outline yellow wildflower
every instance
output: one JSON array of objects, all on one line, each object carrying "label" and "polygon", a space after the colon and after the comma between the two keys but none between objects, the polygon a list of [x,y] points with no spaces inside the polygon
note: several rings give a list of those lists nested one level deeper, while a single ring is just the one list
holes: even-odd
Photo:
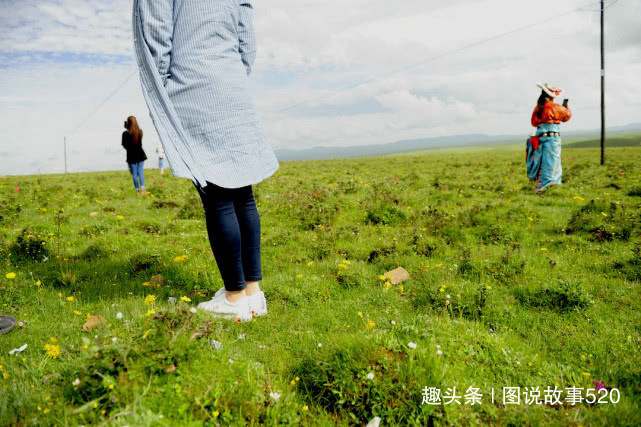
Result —
[{"label": "yellow wildflower", "polygon": [[217,418],[219,416],[219,412],[218,410],[214,410],[212,414],[214,418]]},{"label": "yellow wildflower", "polygon": [[149,309],[146,314],[146,316],[149,316],[155,314],[156,310],[154,309]]},{"label": "yellow wildflower", "polygon": [[588,377],[592,375],[588,372],[583,372],[583,376],[584,376]]},{"label": "yellow wildflower", "polygon": [[2,374],[4,379],[8,379],[10,376],[11,375],[6,372],[2,372],[4,373]]},{"label": "yellow wildflower", "polygon": [[61,353],[60,347],[58,345],[50,344],[45,344],[44,348],[46,351],[48,356],[54,359],[58,357]]},{"label": "yellow wildflower", "polygon": [[144,304],[149,306],[150,305],[154,305],[155,303],[155,299],[156,299],[155,295],[149,295],[145,298],[144,303]]},{"label": "yellow wildflower", "polygon": [[191,302],[191,299],[186,296],[182,296],[180,299],[181,301],[186,302]]},{"label": "yellow wildflower", "polygon": [[548,249],[544,247],[540,248],[541,251],[548,251]]},{"label": "yellow wildflower", "polygon": [[57,341],[58,340],[54,337],[50,338],[50,340],[52,343],[56,343]]},{"label": "yellow wildflower", "polygon": [[183,256],[178,256],[174,258],[174,261],[177,262],[183,262],[187,260],[188,256],[186,255],[181,255]]},{"label": "yellow wildflower", "polygon": [[72,296],[70,296],[65,299],[70,302],[74,302],[75,298]]},{"label": "yellow wildflower", "polygon": [[371,329],[375,327],[375,322],[374,322],[370,320],[369,320],[366,325],[367,330],[368,329]]},{"label": "yellow wildflower", "polygon": [[302,274],[298,274],[297,273],[296,278],[299,279],[303,278],[303,275]]},{"label": "yellow wildflower", "polygon": [[120,220],[123,220],[125,217],[121,215],[117,215],[116,218]]},{"label": "yellow wildflower", "polygon": [[76,310],[74,311],[75,315],[79,316],[83,313],[81,312]]},{"label": "yellow wildflower", "polygon": [[607,213],[603,212],[601,212],[601,215],[605,217],[609,216],[608,215]]},{"label": "yellow wildflower", "polygon": [[489,285],[487,285],[486,288],[487,290],[491,290],[493,288]]},{"label": "yellow wildflower", "polygon": [[12,272],[8,273],[7,273],[5,277],[8,279],[14,279],[16,277],[16,273]]},{"label": "yellow wildflower", "polygon": [[115,384],[111,384],[107,387],[111,390],[113,390],[115,386],[113,385]]},{"label": "yellow wildflower", "polygon": [[357,312],[357,316],[361,318],[363,317],[363,316],[362,312],[358,311],[360,312]]},{"label": "yellow wildflower", "polygon": [[309,261],[307,264],[307,266],[311,266],[315,263],[313,261]]},{"label": "yellow wildflower", "polygon": [[41,281],[39,280],[34,284],[37,286],[41,286]]}]

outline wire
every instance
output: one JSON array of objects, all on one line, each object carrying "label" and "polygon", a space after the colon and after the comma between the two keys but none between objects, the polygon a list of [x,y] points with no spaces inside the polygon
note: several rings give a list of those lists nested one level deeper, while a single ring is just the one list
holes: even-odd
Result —
[{"label": "wire", "polygon": [[115,88],[96,108],[81,122],[71,131],[69,135],[73,135],[77,131],[98,111],[123,87],[136,72],[138,68],[135,68],[124,80],[124,81]]},{"label": "wire", "polygon": [[[353,85],[344,87],[329,95],[315,99],[315,101],[325,101],[330,99],[341,93],[355,89],[366,84],[381,80],[384,80],[399,73],[414,69],[449,55],[463,51],[506,36],[512,34],[543,24],[549,23],[551,19],[554,19],[580,11],[584,6],[568,11],[557,15],[553,18],[549,18],[521,27],[480,40],[449,51],[444,52],[417,63],[395,70],[380,76],[370,78]],[[281,113],[308,104],[308,100],[298,103],[289,105],[280,109],[273,111],[273,113]],[[601,2],[590,1],[589,4],[599,3]],[[612,0],[616,2],[619,0]]]}]

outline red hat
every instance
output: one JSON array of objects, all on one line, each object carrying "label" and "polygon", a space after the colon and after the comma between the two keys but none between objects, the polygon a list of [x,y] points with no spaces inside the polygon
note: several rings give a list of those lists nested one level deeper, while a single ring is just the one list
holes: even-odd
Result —
[{"label": "red hat", "polygon": [[552,98],[560,96],[563,92],[563,90],[555,86],[548,83],[537,83],[537,86],[543,90],[545,92]]}]

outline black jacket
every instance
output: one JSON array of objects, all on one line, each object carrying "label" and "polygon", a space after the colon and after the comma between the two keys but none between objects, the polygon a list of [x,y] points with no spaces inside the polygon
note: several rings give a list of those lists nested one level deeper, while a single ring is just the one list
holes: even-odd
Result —
[{"label": "black jacket", "polygon": [[127,156],[126,160],[128,164],[133,164],[141,162],[147,160],[147,157],[142,147],[143,134],[141,130],[139,143],[134,143],[132,135],[128,131],[124,131],[122,135],[122,146],[127,150]]}]

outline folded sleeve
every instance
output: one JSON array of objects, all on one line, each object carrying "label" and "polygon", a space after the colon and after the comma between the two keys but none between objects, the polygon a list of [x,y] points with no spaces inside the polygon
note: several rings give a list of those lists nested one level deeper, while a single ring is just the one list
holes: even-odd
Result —
[{"label": "folded sleeve", "polygon": [[239,6],[239,21],[238,30],[240,54],[248,75],[251,73],[251,69],[256,55],[256,39],[253,24],[253,8],[251,0],[240,0]]},{"label": "folded sleeve", "polygon": [[569,108],[562,106],[564,105],[555,104],[555,108],[554,113],[556,119],[562,122],[567,122],[572,116],[572,114]]},{"label": "folded sleeve", "polygon": [[145,42],[150,51],[163,84],[165,83],[167,78],[171,60],[171,55],[173,31],[173,12],[174,0],[138,0],[138,12],[142,26],[142,30]]}]

